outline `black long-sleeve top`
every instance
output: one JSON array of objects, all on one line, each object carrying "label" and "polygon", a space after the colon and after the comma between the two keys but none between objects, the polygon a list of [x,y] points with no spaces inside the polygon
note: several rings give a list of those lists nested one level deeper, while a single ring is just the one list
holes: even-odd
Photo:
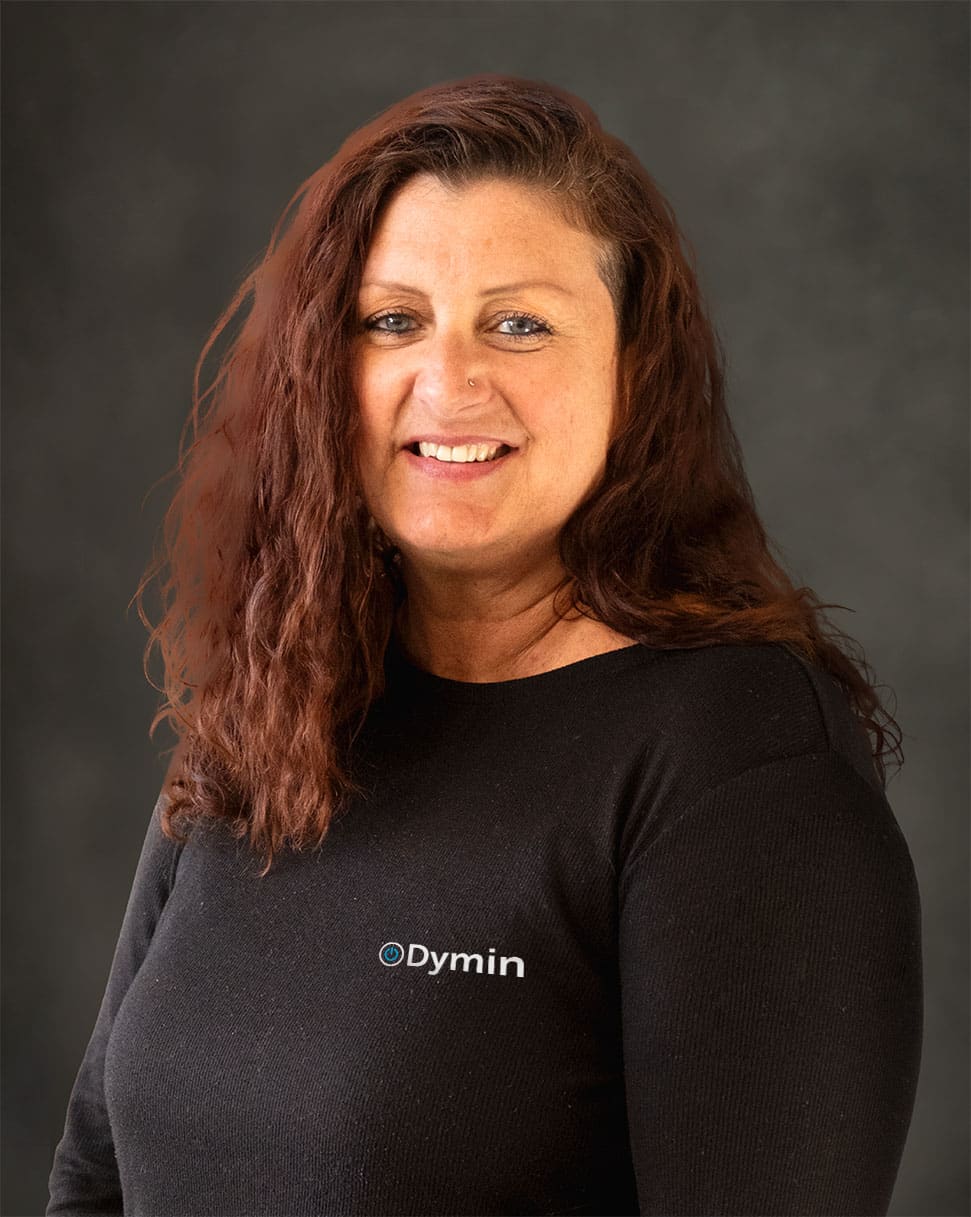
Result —
[{"label": "black long-sleeve top", "polygon": [[866,737],[834,680],[778,643],[665,651],[634,645],[531,677],[483,684],[445,680],[413,666],[393,642],[386,660],[388,684],[358,740],[354,769],[368,791],[334,822],[319,851],[281,854],[262,880],[259,860],[222,825],[200,824],[182,848],[162,835],[154,807],[97,1021],[77,1076],[51,1173],[48,1214],[136,1214],[140,1217],[393,1214],[885,1215],[910,1122],[921,1055],[923,1001],[919,889],[907,845],[872,767]]}]

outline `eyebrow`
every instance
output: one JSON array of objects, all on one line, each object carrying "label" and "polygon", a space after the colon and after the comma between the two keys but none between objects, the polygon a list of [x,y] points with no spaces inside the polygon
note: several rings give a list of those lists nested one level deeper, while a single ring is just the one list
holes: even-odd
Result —
[{"label": "eyebrow", "polygon": [[[498,295],[530,287],[541,287],[568,296],[574,295],[563,287],[551,281],[533,280],[531,281],[522,281],[501,285],[486,289],[479,293],[480,297]],[[361,284],[361,288],[376,287],[410,293],[416,295],[426,295],[419,288],[396,282],[370,280]]]}]

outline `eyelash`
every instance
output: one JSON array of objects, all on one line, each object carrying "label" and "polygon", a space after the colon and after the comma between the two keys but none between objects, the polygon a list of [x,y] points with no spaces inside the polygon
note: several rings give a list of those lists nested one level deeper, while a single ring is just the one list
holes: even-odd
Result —
[{"label": "eyelash", "polygon": [[[497,323],[509,320],[519,320],[532,322],[536,328],[533,333],[525,334],[502,334],[517,341],[527,341],[543,335],[550,335],[554,333],[551,327],[541,318],[525,312],[509,312],[497,318]],[[391,336],[403,336],[412,331],[400,331],[382,330],[377,328],[377,323],[388,317],[411,317],[406,311],[395,309],[371,317],[362,323],[364,329]]]}]

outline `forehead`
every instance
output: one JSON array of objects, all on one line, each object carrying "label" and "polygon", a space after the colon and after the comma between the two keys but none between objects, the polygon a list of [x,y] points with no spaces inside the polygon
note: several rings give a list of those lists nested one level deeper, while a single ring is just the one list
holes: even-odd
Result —
[{"label": "forehead", "polygon": [[487,179],[452,189],[430,174],[421,174],[406,181],[384,206],[368,250],[365,278],[400,278],[405,270],[428,273],[515,272],[513,277],[525,277],[524,271],[539,277],[557,276],[577,283],[595,272],[599,245],[592,235],[567,224],[553,195],[540,189],[500,179]]}]

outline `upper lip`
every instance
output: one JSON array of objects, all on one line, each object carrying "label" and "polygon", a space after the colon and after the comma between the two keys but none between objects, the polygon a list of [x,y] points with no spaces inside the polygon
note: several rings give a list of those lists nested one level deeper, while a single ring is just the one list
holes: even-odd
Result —
[{"label": "upper lip", "polygon": [[476,444],[488,444],[492,446],[507,446],[511,448],[516,447],[508,441],[497,437],[482,435],[463,435],[449,436],[441,434],[434,434],[424,433],[410,438],[402,445],[406,448],[410,447],[417,443],[434,443],[438,445],[452,447]]}]

